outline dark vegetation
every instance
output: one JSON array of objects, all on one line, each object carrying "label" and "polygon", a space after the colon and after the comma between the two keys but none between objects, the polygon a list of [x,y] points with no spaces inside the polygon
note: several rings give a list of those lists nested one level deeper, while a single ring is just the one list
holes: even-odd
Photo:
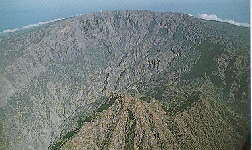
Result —
[{"label": "dark vegetation", "polygon": [[[60,142],[54,142],[54,143],[50,145],[48,149],[53,150],[59,149],[66,141],[74,137],[79,131],[85,122],[91,122],[94,118],[95,120],[95,114],[93,113],[93,114],[86,116],[79,116],[77,121],[78,127],[73,130],[66,133],[62,132],[60,136],[60,139],[56,140]],[[114,96],[108,99],[108,101],[103,104],[96,110],[94,112],[102,112],[103,110],[107,110],[113,103],[114,105],[115,100],[119,99],[122,96],[118,95],[114,95]],[[106,137],[106,139],[111,139],[108,137]],[[109,136],[111,136],[111,134],[106,135]],[[106,143],[109,141],[103,141]],[[105,99],[105,98],[106,97],[102,98]],[[104,145],[103,143],[102,145]],[[111,128],[112,130],[112,127]],[[112,131],[111,132],[112,134]],[[104,147],[103,148],[104,150]]]}]

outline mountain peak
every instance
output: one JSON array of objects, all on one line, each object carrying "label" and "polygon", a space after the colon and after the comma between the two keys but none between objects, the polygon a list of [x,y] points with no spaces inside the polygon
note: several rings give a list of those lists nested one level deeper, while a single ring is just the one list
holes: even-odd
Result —
[{"label": "mountain peak", "polygon": [[204,20],[180,13],[176,13],[145,11],[106,11],[73,17],[51,23],[29,30],[0,37],[0,70],[0,81],[3,85],[0,89],[1,100],[0,107],[0,145],[0,149],[63,149],[76,148],[85,149],[87,145],[92,149],[190,149],[194,148],[211,149],[240,149],[249,133],[250,104],[249,29],[244,27],[239,27],[225,23]]}]

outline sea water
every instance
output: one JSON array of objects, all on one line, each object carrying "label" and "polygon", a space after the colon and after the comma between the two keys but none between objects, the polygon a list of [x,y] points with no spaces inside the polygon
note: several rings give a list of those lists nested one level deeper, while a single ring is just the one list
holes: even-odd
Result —
[{"label": "sea water", "polygon": [[214,14],[223,20],[233,20],[238,22],[249,23],[250,17],[250,5],[249,0],[240,0],[236,1],[230,0],[215,1],[207,2],[207,0],[198,1],[196,0],[169,0],[171,1],[163,0],[129,0],[125,1],[117,0],[104,0],[100,1],[90,0],[77,0],[73,1],[67,0],[21,0],[2,0],[0,3],[0,33],[14,32],[21,29],[25,29],[31,27],[38,26],[45,23],[51,22],[56,19],[65,18],[79,14],[85,14],[93,12],[99,12],[103,10],[148,10],[168,12],[180,12],[188,14],[191,14],[196,17],[200,17],[200,14]]}]

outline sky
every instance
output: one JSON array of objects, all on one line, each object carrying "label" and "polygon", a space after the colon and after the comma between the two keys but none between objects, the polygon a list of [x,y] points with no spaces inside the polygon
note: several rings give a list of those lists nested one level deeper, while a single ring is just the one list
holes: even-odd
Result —
[{"label": "sky", "polygon": [[250,21],[250,0],[84,0],[17,0],[0,0],[0,32],[7,31],[15,31],[23,28],[23,26],[28,27],[29,25],[33,26],[41,22],[48,22],[48,21],[60,18],[66,18],[78,14],[85,14],[93,12],[99,12],[102,10],[149,10],[167,12],[180,12],[193,15],[193,16],[206,19],[215,19],[218,21],[230,22],[230,23],[234,22],[234,24],[239,25],[249,26],[248,24]]}]

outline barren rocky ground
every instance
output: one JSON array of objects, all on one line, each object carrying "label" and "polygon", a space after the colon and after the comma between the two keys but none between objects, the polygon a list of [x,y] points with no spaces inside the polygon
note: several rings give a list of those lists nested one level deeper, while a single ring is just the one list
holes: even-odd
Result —
[{"label": "barren rocky ground", "polygon": [[0,37],[0,120],[0,149],[122,149],[241,149],[250,133],[250,99],[249,28],[241,27],[219,22],[202,20],[185,14],[175,13],[144,11],[108,11],[101,13],[94,13],[66,19],[32,29],[6,35]]}]

